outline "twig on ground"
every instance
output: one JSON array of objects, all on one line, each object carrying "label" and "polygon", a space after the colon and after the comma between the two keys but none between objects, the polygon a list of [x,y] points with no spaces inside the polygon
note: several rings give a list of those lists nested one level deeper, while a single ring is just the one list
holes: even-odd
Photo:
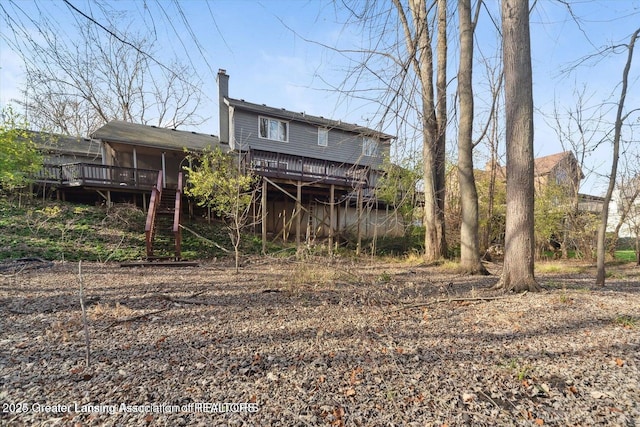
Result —
[{"label": "twig on ground", "polygon": [[388,311],[388,313],[396,312],[409,309],[420,308],[433,305],[440,303],[461,302],[486,301],[498,300],[503,299],[511,298],[511,296],[497,296],[493,297],[462,297],[456,298],[436,299],[428,302],[422,303],[410,304]]},{"label": "twig on ground", "polygon": [[164,308],[158,310],[138,315],[132,316],[114,321],[102,329],[102,331],[104,331],[118,324],[131,322],[137,320],[144,318],[148,316],[160,313],[169,310],[169,308]]},{"label": "twig on ground", "polygon": [[78,274],[80,285],[80,302],[82,313],[82,319],[84,331],[85,341],[86,346],[85,357],[86,367],[89,368],[90,366],[90,340],[87,320],[86,309],[84,299],[83,281],[82,272],[82,261],[80,260],[78,264]]},{"label": "twig on ground", "polygon": [[7,308],[7,312],[8,310],[10,313],[22,315],[29,315],[33,314],[33,311],[26,311],[18,309],[11,308]]},{"label": "twig on ground", "polygon": [[206,290],[199,291],[191,294],[188,298],[194,298],[208,291],[208,290],[204,289]]},{"label": "twig on ground", "polygon": [[168,295],[160,295],[161,298],[175,303],[193,304],[198,305],[212,305],[212,303],[206,301],[196,300],[188,298],[178,298],[172,297]]}]

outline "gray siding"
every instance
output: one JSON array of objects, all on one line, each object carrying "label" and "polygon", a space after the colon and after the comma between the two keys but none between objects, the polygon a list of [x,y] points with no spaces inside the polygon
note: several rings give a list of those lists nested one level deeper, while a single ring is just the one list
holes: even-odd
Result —
[{"label": "gray siding", "polygon": [[[261,150],[293,155],[327,160],[336,162],[371,166],[375,168],[382,164],[383,155],[387,155],[389,148],[388,144],[380,143],[379,156],[375,157],[363,156],[362,151],[362,136],[341,130],[333,129],[329,131],[327,147],[318,146],[318,126],[297,121],[288,121],[289,125],[288,142],[285,142],[259,138],[258,114],[251,112],[242,111],[236,108],[233,114],[233,126],[236,148]],[[269,117],[267,114],[262,117]]]}]

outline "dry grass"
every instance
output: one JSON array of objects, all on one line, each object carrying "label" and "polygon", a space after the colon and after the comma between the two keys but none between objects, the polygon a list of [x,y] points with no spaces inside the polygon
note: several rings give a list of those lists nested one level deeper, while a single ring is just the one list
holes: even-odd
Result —
[{"label": "dry grass", "polygon": [[591,267],[590,266],[569,261],[546,261],[540,262],[540,261],[535,264],[535,272],[543,274],[545,273],[552,274],[550,273],[569,274],[581,274],[585,273],[589,271]]}]

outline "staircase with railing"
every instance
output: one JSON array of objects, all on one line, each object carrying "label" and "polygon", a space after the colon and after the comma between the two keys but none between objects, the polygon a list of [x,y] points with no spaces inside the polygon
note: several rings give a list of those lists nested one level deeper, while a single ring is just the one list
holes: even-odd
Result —
[{"label": "staircase with railing", "polygon": [[182,173],[179,173],[178,180],[178,184],[175,190],[167,189],[163,189],[162,174],[163,173],[159,172],[157,182],[152,191],[145,227],[146,253],[148,260],[171,259],[178,261],[181,257],[181,229],[180,225],[181,217],[181,209],[183,180]]}]

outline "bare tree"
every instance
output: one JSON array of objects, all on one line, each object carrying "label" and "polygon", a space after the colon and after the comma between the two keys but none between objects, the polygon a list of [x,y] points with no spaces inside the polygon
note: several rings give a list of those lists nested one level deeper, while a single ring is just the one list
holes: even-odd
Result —
[{"label": "bare tree", "polygon": [[504,186],[499,184],[499,178],[504,178],[500,164],[499,146],[502,139],[501,114],[501,106],[503,78],[501,63],[491,64],[486,58],[484,61],[489,92],[492,100],[490,111],[485,128],[476,144],[484,140],[489,152],[489,160],[485,168],[489,175],[484,174],[487,188],[485,192],[486,198],[486,206],[484,227],[481,236],[481,248],[485,251],[490,247],[496,238],[496,234],[504,232],[504,221],[498,223],[496,212],[496,191]]},{"label": "bare tree", "polygon": [[505,257],[502,277],[495,287],[519,292],[541,290],[534,277],[535,242],[534,237],[534,182],[532,73],[529,22],[529,0],[502,0],[502,22],[505,89],[507,168],[507,204],[505,238]]},{"label": "bare tree", "polygon": [[627,48],[627,59],[622,74],[621,91],[618,103],[617,108],[612,145],[613,145],[613,154],[611,172],[609,176],[609,182],[604,199],[600,225],[597,238],[597,264],[596,285],[605,286],[605,266],[606,244],[606,232],[608,220],[608,214],[609,206],[615,186],[620,149],[622,126],[625,121],[634,110],[624,113],[628,84],[628,79],[633,57],[635,43],[640,33],[640,28],[637,28],[631,36]]},{"label": "bare tree", "polygon": [[[87,136],[108,121],[119,120],[174,128],[201,123],[202,119],[196,113],[201,97],[199,80],[189,68],[175,62],[167,66],[155,59],[155,45],[153,39],[132,31],[127,23],[116,18],[103,24],[72,6],[68,7],[76,19],[72,34],[65,37],[65,32],[42,11],[40,16],[23,16],[20,7],[11,1],[12,8],[3,8],[3,17],[10,30],[4,37],[9,46],[24,59],[26,75],[23,104],[33,127],[71,135]],[[34,26],[40,31],[34,35],[29,29]],[[104,19],[111,19],[111,15],[105,14]]]},{"label": "bare tree", "polygon": [[575,172],[576,179],[569,180],[571,199],[562,230],[561,249],[563,258],[567,259],[569,246],[574,246],[579,252],[588,257],[592,257],[590,250],[591,244],[587,247],[581,247],[580,242],[587,242],[587,240],[578,237],[585,232],[584,223],[584,216],[592,215],[592,212],[581,212],[579,187],[582,179],[588,178],[592,171],[587,168],[586,161],[590,155],[602,141],[600,131],[603,120],[600,109],[591,109],[587,106],[589,98],[586,93],[586,88],[574,90],[575,105],[561,112],[558,105],[554,103],[553,121],[550,125],[555,131],[563,150],[572,152],[575,157],[579,171]]},{"label": "bare tree", "polygon": [[458,0],[458,7],[460,38],[460,61],[458,73],[459,122],[458,137],[458,179],[460,188],[461,206],[461,227],[460,232],[461,254],[461,268],[467,272],[474,274],[488,274],[481,262],[479,243],[478,196],[475,181],[473,165],[473,138],[474,103],[472,86],[473,64],[473,34],[475,25],[472,21],[470,0]]},{"label": "bare tree", "polygon": [[427,0],[409,0],[408,8],[412,21],[410,25],[403,4],[398,0],[393,0],[403,29],[409,60],[418,78],[421,94],[419,114],[422,126],[424,189],[425,198],[424,209],[425,241],[425,259],[429,262],[438,260],[446,255],[446,242],[444,212],[445,178],[446,102],[446,59],[447,55],[446,22],[447,13],[445,0],[437,0],[437,33],[438,37],[437,52],[437,79],[435,88],[437,92],[435,96],[433,77],[434,71],[431,30],[428,20]]}]

